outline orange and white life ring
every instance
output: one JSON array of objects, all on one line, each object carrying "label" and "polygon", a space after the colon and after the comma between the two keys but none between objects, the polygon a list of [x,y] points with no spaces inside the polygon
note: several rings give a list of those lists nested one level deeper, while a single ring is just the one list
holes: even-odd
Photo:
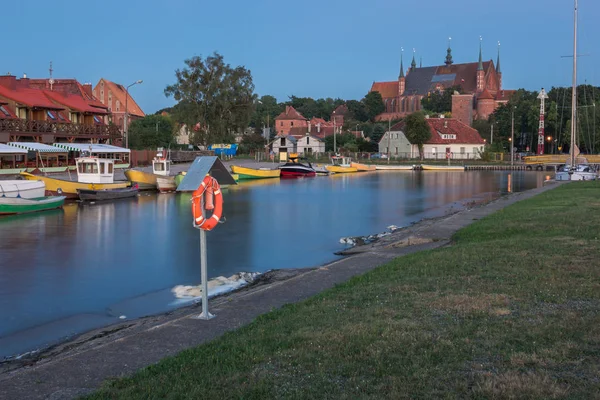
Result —
[{"label": "orange and white life ring", "polygon": [[[208,231],[212,230],[219,222],[222,214],[222,207],[223,203],[222,194],[217,180],[209,175],[207,175],[202,182],[196,191],[193,192],[192,199],[192,210],[194,221],[194,227]],[[204,206],[205,210],[213,210],[211,217],[204,217],[202,210],[202,199],[204,196]]]}]

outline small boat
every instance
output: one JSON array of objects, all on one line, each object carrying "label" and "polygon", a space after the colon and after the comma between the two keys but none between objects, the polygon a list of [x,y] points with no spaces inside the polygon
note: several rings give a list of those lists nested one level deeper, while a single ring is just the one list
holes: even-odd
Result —
[{"label": "small boat", "polygon": [[40,180],[0,180],[0,197],[18,197],[27,199],[45,197],[45,183]]},{"label": "small boat", "polygon": [[78,189],[90,189],[95,190],[124,188],[130,186],[130,182],[126,181],[119,183],[114,182],[114,159],[109,159],[89,156],[85,151],[82,156],[76,159],[77,177],[77,181],[71,181],[63,179],[51,178],[44,176],[39,176],[24,172],[19,173],[27,180],[36,181],[40,180],[44,182],[47,194],[62,196],[63,195],[70,199],[78,199]]},{"label": "small boat", "polygon": [[281,177],[284,178],[312,177],[315,177],[317,173],[309,161],[308,164],[298,162],[298,157],[290,156],[290,161],[278,167],[281,172]]},{"label": "small boat", "polygon": [[114,200],[118,199],[136,197],[140,191],[136,183],[133,187],[113,189],[103,189],[99,190],[83,189],[79,189],[77,190],[79,197],[82,201],[93,201]]},{"label": "small boat", "polygon": [[376,170],[389,171],[404,171],[413,170],[415,166],[409,165],[375,165],[376,169]]},{"label": "small boat", "polygon": [[177,187],[174,176],[164,176],[162,177],[160,176],[156,178],[157,182],[157,187],[160,193],[165,193],[172,192],[176,191]]},{"label": "small boat", "polygon": [[341,156],[331,156],[332,163],[333,164],[326,166],[327,170],[333,173],[353,173],[358,172],[358,168],[351,166],[350,162],[350,158]]},{"label": "small boat", "polygon": [[585,164],[576,164],[574,168],[567,164],[556,173],[555,180],[558,181],[571,181],[594,180],[598,180],[598,172],[594,170],[592,166]]},{"label": "small boat", "polygon": [[158,190],[157,178],[161,176],[170,176],[170,172],[171,160],[164,156],[164,148],[158,148],[156,156],[152,159],[152,172],[147,172],[136,169],[129,169],[123,172],[127,178],[132,184],[137,183],[141,191],[142,190]]},{"label": "small boat", "polygon": [[422,170],[435,171],[464,171],[464,166],[454,165],[421,165]]},{"label": "small boat", "polygon": [[240,180],[251,179],[257,179],[276,178],[280,177],[280,169],[264,168],[258,168],[258,169],[246,167],[232,165],[231,170],[233,174],[238,174]]},{"label": "small boat", "polygon": [[331,173],[327,170],[326,166],[318,164],[314,164],[316,165],[313,165],[313,169],[314,169],[317,175],[321,175],[325,176],[330,174]]},{"label": "small boat", "polygon": [[5,215],[29,213],[49,210],[59,208],[63,206],[66,196],[43,196],[45,197],[33,198],[7,197],[0,197],[0,215]]},{"label": "small boat", "polygon": [[355,168],[359,171],[374,171],[376,170],[376,166],[375,165],[371,165],[354,162],[352,162],[351,161],[350,166]]}]

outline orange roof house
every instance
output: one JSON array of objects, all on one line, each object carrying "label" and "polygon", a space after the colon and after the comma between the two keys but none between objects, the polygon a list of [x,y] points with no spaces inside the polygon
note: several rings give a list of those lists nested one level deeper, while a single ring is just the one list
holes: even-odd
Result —
[{"label": "orange roof house", "polygon": [[286,106],[285,110],[279,115],[275,118],[275,130],[278,135],[289,135],[292,128],[304,127],[308,127],[308,120],[291,106]]}]

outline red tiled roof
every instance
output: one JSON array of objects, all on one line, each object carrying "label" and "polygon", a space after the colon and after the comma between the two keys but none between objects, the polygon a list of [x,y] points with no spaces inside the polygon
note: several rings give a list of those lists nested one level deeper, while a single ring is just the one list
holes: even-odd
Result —
[{"label": "red tiled roof", "polygon": [[[100,115],[109,114],[107,107],[98,102],[84,98],[80,96],[52,91],[44,90],[43,92],[48,98],[73,110],[85,113],[96,114]],[[90,105],[98,103],[101,107]]]},{"label": "red tiled roof", "polygon": [[[485,143],[478,131],[456,119],[450,118],[428,118],[426,121],[430,127],[431,139],[424,144],[475,144],[482,145]],[[403,131],[405,128],[405,122],[401,121],[391,127],[391,131]],[[456,135],[456,139],[443,139],[440,134],[447,134]]]},{"label": "red tiled roof", "polygon": [[[482,145],[485,143],[478,131],[456,119],[448,118],[430,118],[426,120],[431,129],[431,139],[425,144],[475,144]],[[443,139],[440,134],[451,134],[456,135],[456,139]]]},{"label": "red tiled roof", "polygon": [[328,122],[321,118],[313,117],[310,121],[311,124],[328,124],[326,123]]},{"label": "red tiled roof", "polygon": [[59,110],[63,110],[64,108],[53,103],[45,96],[42,90],[25,88],[17,88],[12,90],[0,85],[0,96],[2,96],[29,107],[45,109]]},{"label": "red tiled roof", "polygon": [[478,96],[478,100],[494,100],[494,96],[485,88]]},{"label": "red tiled roof", "polygon": [[377,91],[381,94],[382,98],[390,98],[398,96],[399,85],[399,81],[392,81],[390,82],[374,82],[371,89],[371,92]]},{"label": "red tiled roof", "polygon": [[509,101],[511,96],[517,91],[515,90],[501,90],[497,92],[495,98],[496,101]]},{"label": "red tiled roof", "polygon": [[279,120],[307,120],[304,116],[294,109],[294,107],[290,106],[286,106],[286,110],[274,119]]}]

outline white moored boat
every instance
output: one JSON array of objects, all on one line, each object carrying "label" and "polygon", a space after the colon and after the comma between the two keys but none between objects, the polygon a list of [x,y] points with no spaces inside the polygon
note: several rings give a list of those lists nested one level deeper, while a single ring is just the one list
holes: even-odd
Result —
[{"label": "white moored boat", "polygon": [[0,197],[4,197],[15,198],[19,197],[25,199],[40,198],[45,196],[45,183],[40,180],[0,180]]},{"label": "white moored boat", "polygon": [[375,165],[377,171],[378,170],[401,171],[412,170],[414,169],[414,166],[408,165]]}]

